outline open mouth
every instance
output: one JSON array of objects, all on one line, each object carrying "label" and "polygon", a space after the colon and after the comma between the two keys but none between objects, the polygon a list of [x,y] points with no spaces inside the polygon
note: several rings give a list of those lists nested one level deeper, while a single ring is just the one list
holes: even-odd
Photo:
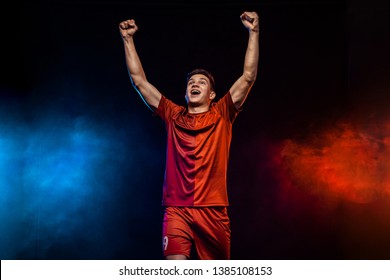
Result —
[{"label": "open mouth", "polygon": [[195,89],[191,91],[191,94],[194,95],[199,95],[200,93],[200,91]]}]

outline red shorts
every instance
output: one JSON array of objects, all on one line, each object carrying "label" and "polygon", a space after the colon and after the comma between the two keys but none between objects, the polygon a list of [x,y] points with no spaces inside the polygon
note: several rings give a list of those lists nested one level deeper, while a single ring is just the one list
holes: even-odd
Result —
[{"label": "red shorts", "polygon": [[230,227],[230,222],[227,213],[227,207],[221,207],[167,207],[165,210],[163,224],[163,248],[164,256],[173,255],[184,255],[190,258],[192,245],[194,246],[195,251],[200,259],[230,259],[230,238],[231,234]]}]

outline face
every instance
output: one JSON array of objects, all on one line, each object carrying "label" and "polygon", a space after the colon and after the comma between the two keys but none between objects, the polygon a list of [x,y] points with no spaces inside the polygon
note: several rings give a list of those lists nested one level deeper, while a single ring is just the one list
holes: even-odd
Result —
[{"label": "face", "polygon": [[215,96],[215,92],[211,90],[211,84],[209,78],[202,74],[195,74],[189,79],[187,83],[186,98],[188,104],[192,106],[196,106],[209,105],[212,100],[213,100]]}]

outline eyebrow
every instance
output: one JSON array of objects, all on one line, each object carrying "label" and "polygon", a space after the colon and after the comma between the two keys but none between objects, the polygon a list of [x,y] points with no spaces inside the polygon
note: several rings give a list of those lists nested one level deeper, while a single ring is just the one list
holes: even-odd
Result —
[{"label": "eyebrow", "polygon": [[[200,76],[199,80],[203,80],[207,82],[209,81],[205,78],[201,77]],[[195,80],[192,78],[191,77],[188,81],[188,82],[193,81]]]}]

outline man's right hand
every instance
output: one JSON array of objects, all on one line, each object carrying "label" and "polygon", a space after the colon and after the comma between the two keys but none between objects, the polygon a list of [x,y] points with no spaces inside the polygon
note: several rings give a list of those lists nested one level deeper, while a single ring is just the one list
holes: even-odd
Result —
[{"label": "man's right hand", "polygon": [[124,39],[131,37],[133,37],[134,34],[138,29],[137,25],[135,24],[135,20],[132,19],[121,22],[119,25],[119,29],[122,37]]}]

